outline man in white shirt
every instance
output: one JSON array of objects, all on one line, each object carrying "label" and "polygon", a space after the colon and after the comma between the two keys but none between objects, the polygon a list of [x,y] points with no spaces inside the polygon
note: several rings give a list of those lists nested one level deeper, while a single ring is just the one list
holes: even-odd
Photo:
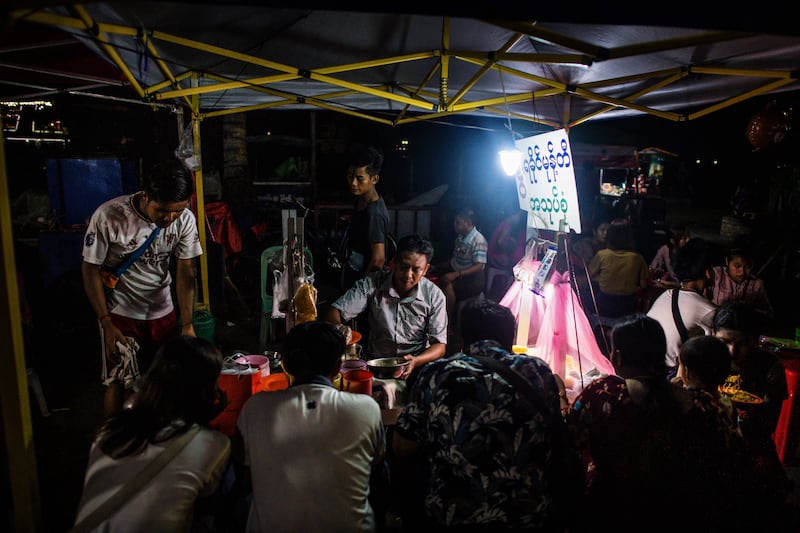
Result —
[{"label": "man in white shirt", "polygon": [[[701,239],[695,237],[678,249],[675,260],[674,271],[680,282],[680,288],[666,290],[654,301],[647,315],[659,322],[664,330],[667,342],[666,363],[672,370],[671,377],[677,370],[679,349],[685,339],[694,336],[711,334],[714,312],[717,306],[704,296],[705,290],[713,284],[712,259],[708,243]],[[673,311],[673,301],[676,297],[677,312]],[[679,324],[683,324],[683,328],[679,328]],[[685,334],[681,331],[685,327]]]},{"label": "man in white shirt", "polygon": [[345,347],[344,337],[334,325],[316,320],[299,324],[288,332],[283,364],[294,380],[288,389],[257,394],[247,400],[240,413],[232,445],[233,458],[246,467],[252,484],[252,499],[246,528],[247,532],[373,532],[376,527],[376,517],[370,501],[370,477],[375,467],[379,472],[385,457],[385,432],[378,403],[369,395],[338,391],[332,384],[332,379],[339,372]]},{"label": "man in white shirt", "polygon": [[[144,177],[143,190],[106,201],[97,208],[90,219],[84,238],[82,272],[84,289],[101,328],[102,379],[105,386],[104,409],[106,417],[121,409],[126,394],[131,393],[137,375],[146,371],[158,345],[171,336],[180,334],[195,336],[192,319],[195,300],[195,258],[203,253],[199,237],[195,216],[188,206],[195,189],[192,174],[176,159],[157,164]],[[101,267],[116,267],[145,243],[154,231],[159,231],[144,251],[120,276],[110,297],[106,294]],[[172,276],[169,269],[173,257],[176,262],[175,292],[182,322],[180,332],[177,327],[177,317],[171,292]],[[133,339],[139,347],[138,353],[128,340]],[[135,353],[135,361],[131,361],[130,351]]]}]

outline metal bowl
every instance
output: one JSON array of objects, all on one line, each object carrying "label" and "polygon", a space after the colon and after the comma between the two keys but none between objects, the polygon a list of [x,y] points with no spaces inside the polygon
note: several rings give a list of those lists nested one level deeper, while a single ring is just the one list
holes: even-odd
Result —
[{"label": "metal bowl", "polygon": [[367,363],[367,368],[376,378],[383,379],[399,378],[408,366],[410,363],[401,357],[387,357],[368,360]]}]

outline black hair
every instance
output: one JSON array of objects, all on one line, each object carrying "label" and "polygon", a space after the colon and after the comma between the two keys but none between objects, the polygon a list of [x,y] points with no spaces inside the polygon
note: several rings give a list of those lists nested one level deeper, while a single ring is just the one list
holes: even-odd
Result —
[{"label": "black hair", "polygon": [[608,247],[612,250],[631,250],[633,247],[633,231],[630,224],[627,220],[615,220],[609,223],[606,235],[606,242]]},{"label": "black hair", "polygon": [[194,182],[191,174],[178,159],[170,159],[157,164],[146,173],[143,180],[143,190],[149,199],[159,203],[188,201],[194,192]]},{"label": "black hair", "polygon": [[367,173],[371,176],[378,175],[381,171],[384,157],[382,152],[378,147],[360,144],[355,144],[350,149],[348,155],[347,164],[348,168],[354,168],[366,167]]},{"label": "black hair", "polygon": [[730,372],[731,366],[731,355],[726,343],[717,337],[706,335],[700,335],[688,339],[682,343],[679,352],[679,359],[683,366],[697,376],[704,386],[709,387],[712,392],[716,391],[717,386],[723,383]]},{"label": "black hair", "polygon": [[473,209],[466,207],[461,209],[456,213],[454,218],[460,218],[466,221],[472,225],[476,225],[475,220],[476,214]]},{"label": "black hair", "polygon": [[330,376],[340,361],[346,347],[346,342],[344,337],[337,327],[330,323],[319,320],[315,320],[301,323],[295,326],[288,333],[286,339],[287,351],[283,358],[285,369],[297,379],[317,375]]},{"label": "black hair", "polygon": [[397,250],[395,256],[397,258],[400,254],[408,252],[415,253],[426,256],[429,264],[432,260],[434,251],[431,242],[423,238],[417,234],[411,234],[401,238],[397,242]]},{"label": "black hair", "polygon": [[673,269],[676,275],[681,282],[692,281],[705,278],[713,262],[711,248],[706,240],[699,238],[691,238],[687,243],[677,249]]},{"label": "black hair", "polygon": [[735,257],[740,257],[752,265],[753,261],[753,254],[749,248],[742,244],[737,244],[728,250],[725,257],[727,261],[731,261]]},{"label": "black hair", "polygon": [[[132,398],[131,406],[110,417],[100,429],[100,448],[113,459],[138,453],[150,442],[159,442],[187,429],[194,423],[206,425],[227,405],[224,395],[216,385],[222,368],[223,356],[216,346],[205,338],[178,335],[166,340],[157,350],[148,371],[143,376],[138,390]],[[174,431],[163,432],[163,428],[174,425]]]},{"label": "black hair", "polygon": [[663,328],[659,322],[642,313],[638,313],[624,318],[614,326],[611,332],[611,341],[617,360],[616,364],[632,369],[643,375],[661,377],[666,381],[667,369],[665,356],[666,352],[666,340]]},{"label": "black hair", "polygon": [[736,302],[730,301],[722,304],[715,310],[712,326],[714,331],[718,331],[721,329],[728,329],[741,332],[749,338],[754,339],[758,337],[764,325],[764,318],[756,311],[752,305],[744,302]]},{"label": "black hair", "polygon": [[516,323],[513,313],[507,308],[493,301],[486,299],[475,299],[465,304],[460,314],[460,323],[464,347],[473,343],[482,340],[495,340],[507,351],[511,351],[515,337]]}]

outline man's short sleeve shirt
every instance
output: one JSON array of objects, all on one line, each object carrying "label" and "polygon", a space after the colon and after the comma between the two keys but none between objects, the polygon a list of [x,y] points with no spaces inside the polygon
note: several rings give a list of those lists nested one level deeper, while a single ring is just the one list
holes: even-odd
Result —
[{"label": "man's short sleeve shirt", "polygon": [[369,352],[375,356],[415,355],[420,353],[432,344],[447,342],[447,318],[444,294],[439,287],[423,276],[411,296],[401,298],[392,286],[392,272],[373,272],[361,279],[349,290],[331,305],[340,312],[343,320],[347,321],[367,310],[370,327]]},{"label": "man's short sleeve shirt", "polygon": [[487,262],[487,255],[488,243],[484,236],[474,226],[471,231],[465,236],[457,235],[455,242],[454,249],[450,264],[453,270],[462,270],[479,263],[484,264]]}]

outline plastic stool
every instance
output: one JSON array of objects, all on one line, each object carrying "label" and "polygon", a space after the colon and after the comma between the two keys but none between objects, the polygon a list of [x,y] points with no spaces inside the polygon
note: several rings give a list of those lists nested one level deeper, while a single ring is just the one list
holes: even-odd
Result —
[{"label": "plastic stool", "polygon": [[783,359],[786,375],[788,398],[783,402],[778,421],[773,437],[779,459],[785,465],[790,464],[797,459],[798,445],[800,445],[800,359]]}]

